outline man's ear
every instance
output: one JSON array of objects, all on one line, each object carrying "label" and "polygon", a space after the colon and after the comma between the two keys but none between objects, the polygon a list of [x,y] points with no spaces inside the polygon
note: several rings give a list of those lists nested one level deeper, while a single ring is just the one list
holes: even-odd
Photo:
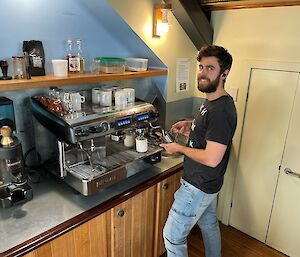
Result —
[{"label": "man's ear", "polygon": [[227,70],[224,71],[221,76],[221,78],[222,76],[225,80],[229,72],[228,68]]}]

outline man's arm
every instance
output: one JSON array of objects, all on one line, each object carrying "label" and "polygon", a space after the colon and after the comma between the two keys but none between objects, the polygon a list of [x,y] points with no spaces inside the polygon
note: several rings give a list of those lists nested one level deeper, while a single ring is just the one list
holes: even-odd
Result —
[{"label": "man's arm", "polygon": [[207,141],[207,144],[205,149],[199,149],[187,147],[180,145],[176,143],[165,144],[161,144],[161,146],[165,148],[166,151],[172,154],[173,153],[179,152],[187,156],[193,160],[202,164],[207,165],[205,166],[215,167],[220,163],[224,155],[227,148],[227,145],[222,144],[212,141]]}]

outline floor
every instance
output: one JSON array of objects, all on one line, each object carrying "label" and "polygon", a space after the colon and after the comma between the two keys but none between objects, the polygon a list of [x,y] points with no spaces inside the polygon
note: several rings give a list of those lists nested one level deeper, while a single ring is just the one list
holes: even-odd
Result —
[{"label": "floor", "polygon": [[[287,256],[271,248],[249,236],[237,230],[230,226],[226,226],[221,224],[220,226],[222,238],[222,257],[287,257]],[[196,226],[191,232],[188,238],[188,243],[189,257],[204,257],[204,249],[200,230]]]}]

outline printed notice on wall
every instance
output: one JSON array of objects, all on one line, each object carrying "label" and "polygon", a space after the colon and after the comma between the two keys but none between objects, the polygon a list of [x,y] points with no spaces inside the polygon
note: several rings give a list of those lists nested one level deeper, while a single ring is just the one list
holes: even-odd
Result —
[{"label": "printed notice on wall", "polygon": [[190,63],[190,59],[188,58],[178,58],[176,64],[176,92],[188,91],[189,89],[189,81]]}]

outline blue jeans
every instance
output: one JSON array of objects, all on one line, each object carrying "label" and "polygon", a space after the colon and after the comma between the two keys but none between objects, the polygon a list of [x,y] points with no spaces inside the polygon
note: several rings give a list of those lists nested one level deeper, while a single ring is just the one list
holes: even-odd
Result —
[{"label": "blue jeans", "polygon": [[188,257],[187,246],[187,237],[194,225],[197,223],[201,229],[205,250],[205,257],[221,257],[221,239],[218,221],[216,214],[217,197],[218,193],[212,194],[208,194],[203,192],[189,183],[182,179],[181,180],[181,186],[175,193],[175,199],[169,212],[169,215],[163,230],[164,241],[168,257]]}]

